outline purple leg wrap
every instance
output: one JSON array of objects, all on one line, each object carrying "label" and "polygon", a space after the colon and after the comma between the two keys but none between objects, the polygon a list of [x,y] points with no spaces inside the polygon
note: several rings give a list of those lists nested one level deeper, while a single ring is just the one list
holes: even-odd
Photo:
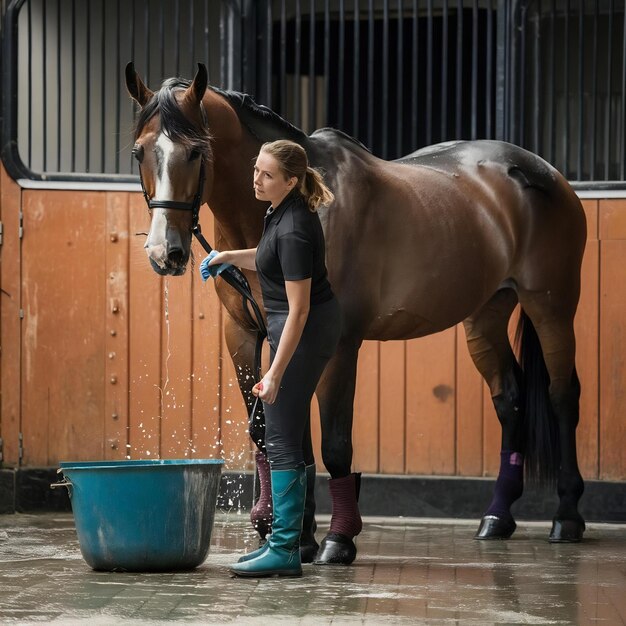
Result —
[{"label": "purple leg wrap", "polygon": [[341,534],[351,539],[362,531],[362,522],[358,506],[357,495],[357,475],[353,473],[345,477],[334,479],[329,479],[329,485],[332,502],[332,515],[329,534]]},{"label": "purple leg wrap", "polygon": [[270,466],[266,456],[258,450],[255,455],[260,487],[260,492],[258,500],[251,510],[250,517],[253,526],[263,538],[271,531],[271,527],[273,511],[272,504]]},{"label": "purple leg wrap", "polygon": [[485,515],[492,515],[502,519],[511,519],[510,506],[522,495],[523,489],[523,454],[516,452],[504,450],[501,453],[501,463],[492,501]]}]

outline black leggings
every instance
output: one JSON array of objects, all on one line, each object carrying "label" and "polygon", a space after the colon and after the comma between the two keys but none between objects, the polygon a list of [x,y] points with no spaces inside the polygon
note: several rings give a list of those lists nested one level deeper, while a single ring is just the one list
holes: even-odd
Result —
[{"label": "black leggings", "polygon": [[[334,298],[328,302],[311,307],[300,341],[284,373],[276,400],[273,404],[264,403],[264,409],[266,430],[265,437],[267,455],[272,469],[292,469],[302,464],[310,465],[314,462],[310,432],[310,406],[312,397],[326,365],[336,350],[341,330],[341,319],[338,301]],[[273,361],[288,314],[268,312],[268,341],[270,345],[270,362]]]}]

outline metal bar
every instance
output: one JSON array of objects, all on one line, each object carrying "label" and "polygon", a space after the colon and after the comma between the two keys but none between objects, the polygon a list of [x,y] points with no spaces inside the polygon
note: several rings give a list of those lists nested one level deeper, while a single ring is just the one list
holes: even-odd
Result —
[{"label": "metal bar", "polygon": [[85,135],[85,169],[88,174],[90,171],[90,150],[91,102],[91,74],[90,70],[91,64],[91,0],[89,0],[86,5],[87,24],[86,27],[87,32],[86,39],[86,71],[85,75],[86,97],[85,108],[86,118],[86,122],[84,131]]},{"label": "metal bar", "polygon": [[[32,168],[32,138],[33,116],[33,102],[32,93],[33,81],[32,79],[27,82],[28,101],[27,148],[27,155],[28,167]],[[32,11],[31,4],[29,1],[26,6],[27,10],[27,58],[28,76],[33,77],[32,68]],[[17,90],[14,90],[15,96],[17,98]],[[17,59],[17,54],[14,55]],[[17,106],[14,108],[17,110]]]},{"label": "metal bar", "polygon": [[101,163],[100,171],[104,173],[105,169],[106,155],[105,149],[106,139],[106,51],[106,5],[105,0],[101,0],[101,49],[100,53],[101,59],[101,70],[100,74],[101,92],[101,135],[100,139]]},{"label": "metal bar", "polygon": [[624,12],[623,24],[622,51],[622,66],[621,97],[621,122],[620,127],[621,131],[620,136],[620,179],[625,180],[626,158],[626,79],[626,9]]},{"label": "metal bar", "polygon": [[[144,56],[144,68],[147,84],[150,84],[150,80],[151,76],[150,71],[150,59],[152,55],[150,53],[150,46],[151,40],[150,35],[151,31],[150,18],[150,10],[151,2],[144,2],[144,35],[145,39]],[[135,161],[133,158],[133,168]]]},{"label": "metal bar", "polygon": [[485,137],[489,139],[493,138],[493,113],[492,109],[493,99],[493,52],[493,13],[492,0],[488,0],[487,9],[487,41],[486,58],[485,105]]},{"label": "metal bar", "polygon": [[463,87],[463,73],[462,69],[463,57],[463,4],[462,0],[457,0],[457,39],[456,62],[456,138],[461,140],[462,134],[462,121],[463,99],[462,89]]},{"label": "metal bar", "polygon": [[540,112],[542,96],[540,89],[541,81],[541,65],[540,61],[541,53],[541,31],[542,9],[542,0],[537,0],[538,9],[534,23],[534,29],[533,64],[533,92],[534,96],[532,105],[533,111],[533,150],[536,154],[540,154]]},{"label": "metal bar", "polygon": [[441,70],[441,113],[440,136],[440,141],[445,141],[447,138],[447,114],[448,66],[449,62],[448,57],[449,39],[449,13],[448,0],[443,0],[442,11],[442,36],[441,51],[442,55]]},{"label": "metal bar", "polygon": [[209,43],[214,29],[210,27],[209,16],[209,4],[210,0],[206,0],[204,4],[203,19],[203,38],[204,52],[203,57],[209,73],[211,83],[214,79],[210,74],[211,70],[211,56]]},{"label": "metal bar", "polygon": [[195,53],[195,15],[194,8],[195,4],[194,0],[189,1],[189,30],[190,34],[189,41],[189,48],[191,71],[190,76],[194,76],[197,68],[196,64]]},{"label": "metal bar", "polygon": [[354,137],[359,138],[360,134],[359,119],[359,104],[360,98],[359,93],[360,89],[360,13],[359,0],[354,0],[354,18],[353,25],[354,29],[353,38],[353,55],[354,61],[353,84],[353,133]]},{"label": "metal bar", "polygon": [[550,28],[548,66],[547,78],[548,90],[548,98],[547,109],[549,113],[547,122],[548,124],[548,138],[549,142],[548,161],[554,164],[556,156],[556,116],[555,79],[555,26],[556,0],[552,0],[552,5],[550,16]]},{"label": "metal bar", "polygon": [[[159,22],[158,27],[159,37],[158,41],[161,54],[160,55],[160,71],[158,81],[162,81],[164,77],[165,73],[165,47],[164,26],[164,11],[163,0],[159,4]],[[225,42],[225,32],[222,41]],[[223,59],[227,59],[226,55],[224,55]]]},{"label": "metal bar", "polygon": [[389,104],[389,2],[385,0],[383,8],[383,49],[382,72],[382,155],[384,159],[388,158],[388,148]]},{"label": "metal bar", "polygon": [[398,14],[397,19],[397,41],[396,82],[396,97],[397,101],[396,108],[396,141],[395,158],[399,157],[404,153],[403,144],[403,87],[403,53],[404,43],[403,39],[404,9],[402,0],[398,0],[397,5]]},{"label": "metal bar", "polygon": [[272,67],[271,63],[272,55],[273,29],[273,20],[272,3],[271,1],[267,3],[266,23],[267,27],[266,48],[265,53],[268,61],[266,69],[267,74],[266,81],[266,85],[267,91],[266,96],[267,100],[266,105],[271,108],[273,106],[272,79]]},{"label": "metal bar", "polygon": [[[73,173],[76,169],[76,101],[77,91],[76,87],[77,83],[76,70],[76,0],[72,0],[71,11],[71,24],[72,34],[71,39],[72,43],[71,62],[71,119],[71,170]],[[117,134],[119,145],[119,131]],[[119,128],[119,123],[117,127]]]},{"label": "metal bar", "polygon": [[426,65],[426,141],[427,145],[432,144],[432,129],[433,121],[432,117],[433,101],[433,0],[428,0],[427,5],[427,47],[426,54],[427,56]]},{"label": "metal bar", "polygon": [[344,110],[345,102],[345,0],[339,0],[339,29],[338,72],[338,126],[341,130],[345,130]]},{"label": "metal bar", "polygon": [[569,176],[569,90],[569,26],[570,0],[566,1],[565,21],[564,64],[564,75],[565,79],[564,92],[564,108],[564,127],[562,135],[563,139],[564,161],[564,167],[563,172],[567,179]]},{"label": "metal bar", "polygon": [[509,26],[506,14],[507,5],[504,0],[496,0],[497,4],[496,21],[497,25],[496,29],[495,90],[495,139],[504,140],[507,138],[507,116],[505,112],[508,100],[507,83],[507,62],[508,30]]},{"label": "metal bar", "polygon": [[517,93],[513,97],[513,102],[519,102],[519,114],[517,118],[519,126],[519,133],[517,142],[521,147],[527,144],[525,136],[526,129],[525,118],[526,112],[525,91],[525,87],[524,83],[526,74],[526,41],[527,19],[527,5],[522,2],[521,11],[521,36],[516,37],[516,41],[519,41],[520,51],[519,73],[517,85],[518,89]]},{"label": "metal bar", "polygon": [[316,127],[317,123],[316,106],[316,79],[315,56],[316,51],[315,42],[316,29],[315,31],[316,19],[315,0],[310,0],[309,43],[309,124],[308,133],[312,132]]},{"label": "metal bar", "polygon": [[280,88],[281,103],[280,108],[281,115],[287,116],[287,99],[286,76],[286,55],[287,45],[286,22],[286,4],[285,0],[282,0],[281,5],[281,31],[280,60],[280,79],[281,83]]},{"label": "metal bar", "polygon": [[48,134],[47,129],[47,95],[48,91],[47,70],[47,20],[46,1],[42,2],[42,72],[43,76],[42,85],[43,92],[42,103],[42,129],[43,133],[42,142],[43,157],[42,164],[42,171],[47,171]]},{"label": "metal bar", "polygon": [[296,0],[295,29],[295,56],[294,79],[294,113],[293,122],[298,128],[301,123],[301,61],[302,25],[300,0]]},{"label": "metal bar", "polygon": [[[598,15],[599,9],[598,4],[598,0],[596,0],[593,18],[592,56],[591,70],[592,74],[591,118],[591,140],[590,163],[590,181],[595,179],[596,162],[597,140],[596,118],[597,106],[598,74],[597,68],[598,56]],[[581,146],[582,142],[584,137],[581,137]]]},{"label": "metal bar", "polygon": [[174,4],[174,41],[175,63],[175,75],[178,76],[180,75],[180,2],[176,1]]},{"label": "metal bar", "polygon": [[418,147],[418,86],[419,46],[419,4],[419,0],[413,0],[412,5],[413,14],[412,23],[412,62],[411,91],[411,149],[414,150]]},{"label": "metal bar", "polygon": [[116,64],[115,73],[116,77],[115,84],[115,145],[115,172],[120,173],[120,161],[119,157],[120,153],[120,125],[121,113],[120,90],[120,77],[121,55],[120,51],[121,41],[121,37],[120,33],[121,27],[121,7],[120,0],[117,0],[116,25]]},{"label": "metal bar", "polygon": [[[136,33],[135,20],[136,4],[135,0],[132,0],[130,8],[129,33],[131,45],[131,48],[130,52],[132,61],[135,62],[137,56],[136,49]],[[127,156],[129,168],[130,172],[134,172],[134,166],[135,160],[130,151]],[[127,107],[129,105],[131,114],[134,113],[134,103],[127,99]],[[120,133],[122,129],[118,128],[118,133]],[[144,32],[144,36],[146,36],[147,32]]]},{"label": "metal bar", "polygon": [[[56,122],[57,136],[57,171],[61,171],[62,147],[62,139],[63,135],[62,130],[62,99],[63,87],[61,53],[63,39],[62,36],[62,27],[63,23],[62,16],[61,0],[57,0],[57,10],[56,14],[57,20],[57,46],[56,51],[57,83],[56,95],[57,105],[57,118]],[[43,71],[45,72],[46,69],[44,64]]]},{"label": "metal bar", "polygon": [[608,97],[606,98],[605,121],[604,164],[604,180],[610,180],[610,157],[611,135],[610,131],[611,125],[611,103],[613,87],[612,75],[613,57],[612,53],[613,45],[613,25],[614,1],[610,0],[609,8],[608,25],[607,62],[608,88]]},{"label": "metal bar", "polygon": [[374,47],[375,40],[374,17],[374,0],[368,0],[368,100],[367,133],[369,150],[374,150],[374,128],[373,124],[374,114]]},{"label": "metal bar", "polygon": [[471,81],[471,139],[477,139],[477,114],[478,94],[477,90],[478,84],[478,5],[477,0],[474,0],[472,10],[472,58]]},{"label": "metal bar", "polygon": [[577,166],[577,180],[583,180],[583,155],[582,142],[585,135],[584,112],[584,82],[585,78],[584,65],[585,56],[584,55],[584,2],[580,2],[579,9],[578,56],[578,93],[579,97],[578,120],[578,143]]},{"label": "metal bar", "polygon": [[325,23],[324,52],[324,70],[325,92],[325,119],[324,123],[329,124],[330,104],[330,36],[330,4],[329,0],[325,0],[325,14],[324,19]]}]

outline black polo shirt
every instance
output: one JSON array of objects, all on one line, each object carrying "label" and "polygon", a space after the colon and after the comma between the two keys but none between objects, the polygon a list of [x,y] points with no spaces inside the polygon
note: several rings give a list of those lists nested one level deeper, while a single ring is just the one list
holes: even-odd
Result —
[{"label": "black polo shirt", "polygon": [[284,281],[295,281],[311,278],[311,306],[317,305],[332,299],[333,295],[327,276],[327,270],[325,264],[325,243],[322,227],[318,214],[309,210],[305,200],[298,190],[294,190],[273,210],[269,209],[264,221],[264,231],[256,251],[256,265],[265,308],[269,312],[287,312],[289,308]]}]

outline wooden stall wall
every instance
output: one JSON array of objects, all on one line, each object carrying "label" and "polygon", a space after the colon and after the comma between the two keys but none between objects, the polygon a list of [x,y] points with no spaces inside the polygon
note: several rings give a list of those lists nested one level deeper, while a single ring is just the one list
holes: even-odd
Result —
[{"label": "wooden stall wall", "polygon": [[[22,466],[51,466],[62,460],[224,456],[230,469],[251,469],[253,457],[246,430],[247,419],[223,336],[223,314],[211,282],[202,283],[195,265],[182,277],[159,278],[150,268],[142,248],[149,221],[141,194],[121,192],[79,192],[21,189],[2,172],[0,214],[4,227],[1,272],[1,354],[2,410],[0,424],[6,466],[18,464],[20,432],[23,440]],[[436,335],[406,342],[365,342],[359,362],[354,429],[354,470],[372,473],[494,476],[498,470],[500,431],[488,392],[469,357],[461,325]],[[579,453],[584,477],[626,481],[626,461],[622,451],[626,438],[626,365],[626,200],[585,200],[589,229],[583,272],[582,298],[577,319],[578,369],[582,384]],[[313,426],[317,458],[321,460],[319,421],[315,404]],[[205,232],[212,233],[211,214],[206,208],[201,214]],[[17,239],[20,206],[23,213],[24,237]],[[196,266],[203,252],[194,246]]]}]

